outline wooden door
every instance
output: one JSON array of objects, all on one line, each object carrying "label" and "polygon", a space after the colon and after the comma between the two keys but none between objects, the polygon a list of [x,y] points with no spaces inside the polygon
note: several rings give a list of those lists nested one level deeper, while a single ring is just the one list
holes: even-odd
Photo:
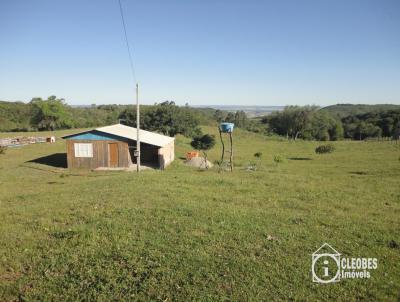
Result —
[{"label": "wooden door", "polygon": [[118,158],[119,160],[118,151],[118,144],[116,143],[109,143],[108,146],[109,151],[108,149],[109,157],[109,167],[118,167]]}]

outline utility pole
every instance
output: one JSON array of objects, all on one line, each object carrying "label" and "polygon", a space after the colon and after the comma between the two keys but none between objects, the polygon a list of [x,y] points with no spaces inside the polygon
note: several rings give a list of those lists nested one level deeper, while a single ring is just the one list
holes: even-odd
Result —
[{"label": "utility pole", "polygon": [[137,171],[139,174],[140,170],[141,161],[140,142],[140,117],[139,98],[139,86],[137,82],[136,84],[136,116],[137,114],[136,121],[137,135],[136,146],[137,158],[136,156],[137,166]]}]

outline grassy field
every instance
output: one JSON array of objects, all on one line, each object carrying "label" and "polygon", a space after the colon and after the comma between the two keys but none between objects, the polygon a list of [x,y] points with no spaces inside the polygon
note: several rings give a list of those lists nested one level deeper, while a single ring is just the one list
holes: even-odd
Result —
[{"label": "grassy field", "polygon": [[[374,142],[335,142],[336,152],[320,156],[314,153],[317,142],[290,142],[273,140],[251,133],[237,131],[234,135],[236,168],[233,173],[219,173],[215,170],[202,171],[184,166],[180,157],[190,149],[188,139],[179,137],[176,142],[176,161],[165,171],[145,171],[139,175],[132,172],[94,172],[79,170],[72,171],[31,161],[44,156],[65,152],[65,142],[59,139],[55,144],[30,145],[17,149],[9,149],[0,158],[0,300],[107,301],[135,300],[144,301],[361,301],[397,301],[400,296],[400,145]],[[371,279],[350,279],[327,285],[313,283],[311,275],[311,255],[323,242],[328,242],[346,257],[378,257],[378,268],[371,272]],[[244,170],[255,152],[263,152],[259,170],[251,172]],[[212,161],[218,159],[221,146],[216,146],[209,156]],[[284,163],[274,164],[273,157],[277,153],[287,158]],[[57,137],[74,131],[56,132]]]}]

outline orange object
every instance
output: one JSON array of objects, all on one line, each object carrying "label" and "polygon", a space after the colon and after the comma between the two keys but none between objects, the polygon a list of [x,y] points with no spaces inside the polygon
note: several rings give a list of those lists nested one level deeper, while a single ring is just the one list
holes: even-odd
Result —
[{"label": "orange object", "polygon": [[189,160],[195,157],[199,157],[199,152],[197,151],[189,151],[191,152],[187,152],[186,155],[186,159]]}]

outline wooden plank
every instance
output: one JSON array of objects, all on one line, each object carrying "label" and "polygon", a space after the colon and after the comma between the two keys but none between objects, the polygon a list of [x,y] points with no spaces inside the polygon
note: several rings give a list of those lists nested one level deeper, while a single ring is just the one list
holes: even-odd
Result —
[{"label": "wooden plank", "polygon": [[109,166],[112,167],[118,167],[119,165],[119,157],[118,144],[116,143],[110,143],[108,144],[109,150]]},{"label": "wooden plank", "polygon": [[[81,139],[77,140],[71,139],[66,140],[67,150],[67,159],[69,168],[79,168],[94,169],[100,167],[129,167],[130,161],[130,157],[128,143],[124,141],[106,140],[83,140]],[[93,158],[79,158],[75,157],[74,148],[74,143],[91,143],[93,147]],[[114,144],[112,150],[113,154],[110,154],[109,144]],[[110,166],[110,156],[112,156],[112,162]]]}]

